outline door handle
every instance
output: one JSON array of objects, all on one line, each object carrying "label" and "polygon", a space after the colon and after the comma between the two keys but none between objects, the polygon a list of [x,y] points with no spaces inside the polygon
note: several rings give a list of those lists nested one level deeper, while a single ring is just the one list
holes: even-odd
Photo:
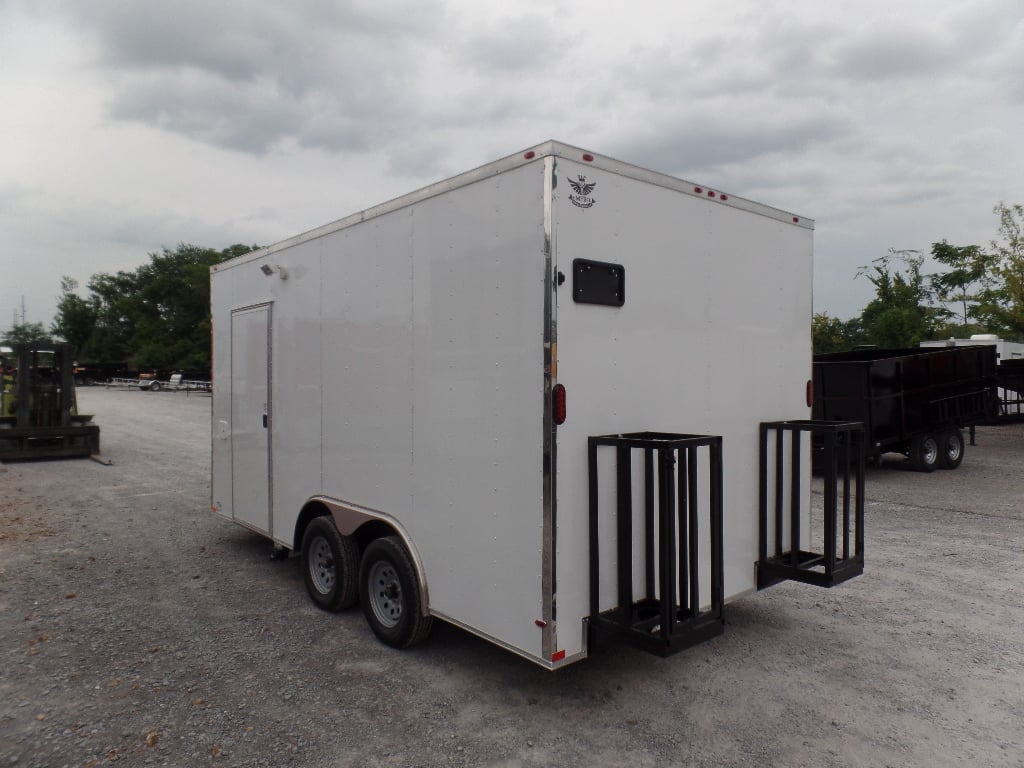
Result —
[{"label": "door handle", "polygon": [[268,416],[265,412],[262,416],[262,424],[263,428],[267,428],[268,426]]}]

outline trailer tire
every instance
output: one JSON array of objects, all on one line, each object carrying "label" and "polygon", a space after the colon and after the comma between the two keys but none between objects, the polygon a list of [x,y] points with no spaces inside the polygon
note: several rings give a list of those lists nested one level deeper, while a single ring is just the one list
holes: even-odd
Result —
[{"label": "trailer tire", "polygon": [[153,381],[148,388],[150,391],[157,392],[161,390],[162,387],[159,381]]},{"label": "trailer tire", "polygon": [[965,444],[962,432],[958,429],[951,429],[941,434],[939,443],[940,449],[939,463],[941,468],[950,470],[958,468],[964,459]]},{"label": "trailer tire", "polygon": [[933,472],[939,464],[940,454],[939,440],[932,434],[925,434],[913,438],[910,444],[909,458],[912,466],[916,471],[925,472]]},{"label": "trailer tire", "polygon": [[352,538],[340,534],[331,517],[324,515],[311,520],[304,533],[302,543],[302,567],[306,587],[311,599],[318,607],[331,612],[341,611],[354,605],[358,599],[359,559],[358,546]]},{"label": "trailer tire", "polygon": [[365,549],[360,568],[360,597],[363,613],[374,634],[385,644],[398,649],[407,648],[426,639],[432,626],[432,617],[423,615],[419,580],[411,558],[400,538],[395,535],[374,539]]}]

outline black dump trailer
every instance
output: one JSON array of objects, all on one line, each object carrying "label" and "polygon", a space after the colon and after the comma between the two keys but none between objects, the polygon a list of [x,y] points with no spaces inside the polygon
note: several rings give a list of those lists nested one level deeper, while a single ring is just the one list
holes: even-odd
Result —
[{"label": "black dump trailer", "polygon": [[865,443],[868,457],[876,460],[885,452],[898,452],[908,456],[914,469],[929,472],[937,468],[956,469],[965,455],[962,428],[986,421],[994,415],[998,406],[996,390],[996,354],[993,346],[965,346],[946,348],[877,349],[871,348],[815,356],[813,364],[813,419],[859,421],[865,425]]},{"label": "black dump trailer", "polygon": [[1018,420],[1024,416],[1024,359],[1004,359],[999,362],[996,370],[999,399],[998,417],[1000,421],[1011,419]]}]

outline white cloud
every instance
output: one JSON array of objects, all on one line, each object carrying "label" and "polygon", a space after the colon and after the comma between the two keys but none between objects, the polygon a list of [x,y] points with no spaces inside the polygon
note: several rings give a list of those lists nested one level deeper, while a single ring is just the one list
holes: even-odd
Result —
[{"label": "white cloud", "polygon": [[240,2],[144,3],[10,0],[0,5],[0,92],[5,93],[0,160],[0,270],[18,278],[0,283],[0,327],[25,293],[31,319],[48,322],[62,273],[86,282],[93,272],[137,267],[149,252],[184,241],[215,247],[280,239],[551,137],[816,218],[816,306],[842,316],[854,315],[867,300],[870,286],[851,281],[856,268],[894,247],[928,248],[934,240],[985,242],[995,233],[994,202],[1023,200],[1024,161],[1018,135],[1024,109],[1024,12],[1018,0],[851,2],[838,5],[802,0],[694,4],[651,0],[608,6],[569,0],[499,5],[472,0]]}]

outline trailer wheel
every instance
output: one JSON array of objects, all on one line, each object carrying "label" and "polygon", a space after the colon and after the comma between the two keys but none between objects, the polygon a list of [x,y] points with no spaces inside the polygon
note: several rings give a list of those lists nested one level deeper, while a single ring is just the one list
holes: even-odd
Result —
[{"label": "trailer wheel", "polygon": [[410,556],[398,536],[389,536],[377,539],[370,543],[363,554],[360,572],[360,596],[363,613],[374,634],[384,643],[392,647],[401,649],[417,644],[429,636],[433,617],[422,615],[419,581]]},{"label": "trailer wheel", "polygon": [[313,602],[322,609],[334,612],[353,606],[358,599],[358,574],[359,552],[354,540],[339,533],[332,519],[328,515],[312,519],[307,527],[302,540],[302,567],[307,590]]},{"label": "trailer wheel", "polygon": [[153,381],[149,386],[149,391],[157,392],[161,390],[161,384],[157,381]]},{"label": "trailer wheel", "polygon": [[941,467],[945,469],[955,469],[960,466],[964,457],[965,445],[962,433],[959,429],[951,429],[941,435],[940,442],[940,453],[939,462]]},{"label": "trailer wheel", "polygon": [[939,464],[940,451],[938,441],[934,435],[927,434],[913,438],[911,442],[909,456],[912,466],[916,471],[925,472],[932,472]]}]

